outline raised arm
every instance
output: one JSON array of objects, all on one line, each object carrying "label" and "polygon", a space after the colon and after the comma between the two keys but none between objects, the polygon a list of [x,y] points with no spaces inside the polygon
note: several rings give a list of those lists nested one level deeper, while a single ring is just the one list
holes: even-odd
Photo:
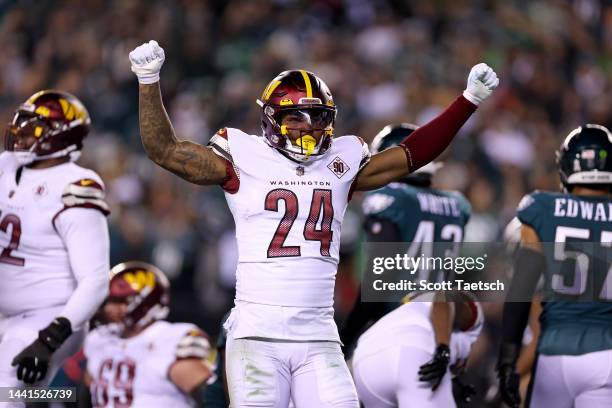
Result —
[{"label": "raised arm", "polygon": [[495,72],[483,62],[472,68],[468,77],[466,90],[443,112],[427,124],[416,130],[396,147],[390,148],[372,156],[371,160],[362,170],[356,180],[355,190],[371,190],[384,186],[390,182],[401,178],[423,166],[433,160],[443,152],[450,143],[457,132],[477,108],[478,104],[487,98],[497,86],[499,81]]},{"label": "raised arm", "polygon": [[208,147],[190,141],[178,140],[163,104],[159,82],[159,74],[165,58],[163,49],[153,40],[134,49],[130,54],[130,60],[132,64],[132,71],[137,75],[139,83],[139,121],[141,138],[145,152],[149,158],[162,167],[190,182],[203,185],[221,184],[228,178],[225,160],[216,154]]}]

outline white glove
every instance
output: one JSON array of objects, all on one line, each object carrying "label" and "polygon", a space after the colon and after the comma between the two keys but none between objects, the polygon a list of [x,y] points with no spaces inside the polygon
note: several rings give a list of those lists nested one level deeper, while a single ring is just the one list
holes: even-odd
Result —
[{"label": "white glove", "polygon": [[152,84],[158,82],[160,78],[159,74],[165,59],[164,51],[154,39],[137,47],[129,53],[129,57],[131,64],[131,69],[136,75],[140,84]]},{"label": "white glove", "polygon": [[495,71],[485,63],[480,63],[471,68],[467,82],[467,86],[463,93],[463,96],[475,105],[479,105],[483,101],[490,96],[493,91],[499,84],[499,80]]}]

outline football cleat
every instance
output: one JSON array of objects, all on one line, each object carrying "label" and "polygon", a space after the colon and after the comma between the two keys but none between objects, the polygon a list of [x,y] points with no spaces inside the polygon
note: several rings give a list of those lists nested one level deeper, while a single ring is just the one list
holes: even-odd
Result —
[{"label": "football cleat", "polygon": [[72,162],[78,159],[81,152],[83,139],[88,135],[91,122],[89,114],[83,104],[74,96],[66,92],[55,90],[44,90],[34,94],[18,107],[5,133],[5,150],[13,152],[18,161],[22,164],[29,164],[35,161],[68,156]]},{"label": "football cleat", "polygon": [[257,102],[261,109],[262,131],[267,142],[286,156],[296,161],[304,162],[324,154],[331,146],[337,110],[332,95],[327,86],[322,80],[312,73],[304,70],[283,71],[267,85],[261,97]]}]

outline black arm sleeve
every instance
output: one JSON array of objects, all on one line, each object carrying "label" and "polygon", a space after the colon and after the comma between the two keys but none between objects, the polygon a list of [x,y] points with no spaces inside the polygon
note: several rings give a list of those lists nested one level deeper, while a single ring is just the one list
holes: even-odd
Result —
[{"label": "black arm sleeve", "polygon": [[[341,340],[344,344],[347,350],[351,349],[360,334],[368,323],[378,321],[389,309],[387,303],[379,302],[362,302],[361,295],[361,288],[360,286],[359,294],[352,309],[344,323],[340,331]],[[372,217],[368,217],[365,221],[364,228],[366,232],[368,242],[397,242],[401,241],[399,229],[396,225],[387,219]]]},{"label": "black arm sleeve", "polygon": [[205,407],[206,405],[206,397],[207,383],[208,382],[204,381],[198,385],[191,391],[190,395],[194,401],[197,408],[198,407]]},{"label": "black arm sleeve", "polygon": [[500,352],[500,357],[499,364],[515,364],[520,349],[524,331],[528,323],[531,301],[516,301],[521,299],[526,300],[532,298],[545,265],[545,260],[542,253],[529,249],[521,247],[517,252],[514,265],[514,275],[510,285],[507,297],[508,301],[504,304],[502,331],[502,348]]}]

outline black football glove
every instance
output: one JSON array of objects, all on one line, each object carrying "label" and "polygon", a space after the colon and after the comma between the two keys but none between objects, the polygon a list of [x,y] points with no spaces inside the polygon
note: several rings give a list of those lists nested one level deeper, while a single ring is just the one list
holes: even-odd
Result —
[{"label": "black football glove", "polygon": [[475,395],[476,391],[475,387],[471,384],[467,384],[462,381],[459,376],[452,379],[452,388],[453,396],[455,400],[458,404],[467,404],[471,402],[473,396]]},{"label": "black football glove", "polygon": [[71,325],[69,320],[63,317],[58,317],[50,324],[39,332],[38,338],[15,357],[12,362],[12,366],[17,366],[17,378],[27,384],[32,384],[43,379],[47,373],[52,354],[57,350],[72,333]]},{"label": "black football glove", "polygon": [[499,355],[497,366],[499,385],[499,390],[503,401],[511,408],[518,408],[520,404],[521,400],[519,389],[520,380],[518,375],[515,371],[516,363],[518,359],[520,351],[520,346],[511,342],[502,342]]},{"label": "black football glove", "polygon": [[520,404],[521,400],[519,389],[519,377],[515,370],[514,365],[508,364],[504,364],[498,368],[498,372],[499,388],[502,399],[510,408],[518,408]]},{"label": "black football glove", "polygon": [[450,350],[447,344],[439,344],[436,349],[433,358],[427,363],[421,366],[420,367],[418,372],[420,381],[430,382],[432,386],[432,391],[435,391],[438,387],[447,371],[450,359]]}]

